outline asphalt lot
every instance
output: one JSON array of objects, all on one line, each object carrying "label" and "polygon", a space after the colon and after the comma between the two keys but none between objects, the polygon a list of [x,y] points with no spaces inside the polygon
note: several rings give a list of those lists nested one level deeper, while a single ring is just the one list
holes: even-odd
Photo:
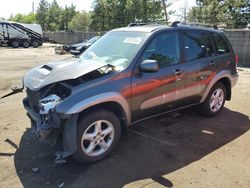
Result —
[{"label": "asphalt lot", "polygon": [[[128,188],[135,187],[223,187],[231,188],[238,187],[250,188],[250,107],[250,69],[240,68],[240,79],[233,91],[232,101],[226,103],[225,108],[219,116],[211,118],[202,117],[191,108],[180,112],[162,116],[142,122],[130,128],[128,135],[123,137],[117,149],[106,159],[98,163],[86,166],[78,164],[69,158],[66,163],[59,165],[53,164],[54,153],[61,149],[60,144],[51,147],[44,143],[39,143],[30,130],[30,124],[21,103],[26,93],[22,93],[0,100],[0,187],[56,187],[63,185],[62,187],[104,187],[111,188],[124,187]],[[52,47],[43,47],[36,49],[18,49],[0,48],[0,96],[9,92],[11,87],[19,85],[23,75],[30,68],[52,60],[63,59],[70,55],[55,55]],[[32,168],[39,168],[39,172],[33,172]]]}]

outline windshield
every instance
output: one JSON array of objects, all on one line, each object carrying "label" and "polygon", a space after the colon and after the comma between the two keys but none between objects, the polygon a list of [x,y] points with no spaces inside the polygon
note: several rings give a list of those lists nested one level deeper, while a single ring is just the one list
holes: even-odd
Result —
[{"label": "windshield", "polygon": [[116,70],[123,70],[128,67],[132,60],[139,50],[145,41],[149,33],[137,32],[112,31],[106,34],[98,40],[91,46],[82,54],[81,54],[80,58],[82,61],[87,60],[91,60],[104,62],[106,64],[110,64],[114,66]]}]

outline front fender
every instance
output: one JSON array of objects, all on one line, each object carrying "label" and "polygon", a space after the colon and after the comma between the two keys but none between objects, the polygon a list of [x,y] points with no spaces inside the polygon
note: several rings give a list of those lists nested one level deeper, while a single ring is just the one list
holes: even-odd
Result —
[{"label": "front fender", "polygon": [[131,123],[131,113],[129,105],[127,101],[123,96],[116,92],[108,92],[100,94],[81,100],[79,103],[79,101],[75,101],[77,102],[66,109],[61,108],[61,106],[59,105],[57,106],[56,110],[59,114],[60,113],[67,115],[79,113],[90,107],[103,103],[108,102],[115,102],[121,105],[126,115],[127,123],[129,126]]}]

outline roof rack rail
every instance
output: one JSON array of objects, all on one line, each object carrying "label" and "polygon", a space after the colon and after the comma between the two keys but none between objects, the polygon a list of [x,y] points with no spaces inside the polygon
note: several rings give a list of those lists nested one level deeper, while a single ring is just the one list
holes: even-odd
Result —
[{"label": "roof rack rail", "polygon": [[188,27],[192,26],[190,27],[201,27],[210,28],[217,29],[218,31],[218,26],[216,25],[212,25],[203,23],[193,22],[186,22],[174,21],[171,25],[172,27],[176,27],[181,26]]}]

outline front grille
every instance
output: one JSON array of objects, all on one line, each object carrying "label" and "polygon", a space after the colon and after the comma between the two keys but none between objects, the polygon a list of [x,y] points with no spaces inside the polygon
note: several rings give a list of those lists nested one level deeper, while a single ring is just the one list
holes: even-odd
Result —
[{"label": "front grille", "polygon": [[26,90],[29,103],[29,105],[35,112],[39,112],[40,108],[39,106],[39,102],[41,99],[41,97],[39,93],[37,92],[35,92],[27,88],[27,90]]}]

